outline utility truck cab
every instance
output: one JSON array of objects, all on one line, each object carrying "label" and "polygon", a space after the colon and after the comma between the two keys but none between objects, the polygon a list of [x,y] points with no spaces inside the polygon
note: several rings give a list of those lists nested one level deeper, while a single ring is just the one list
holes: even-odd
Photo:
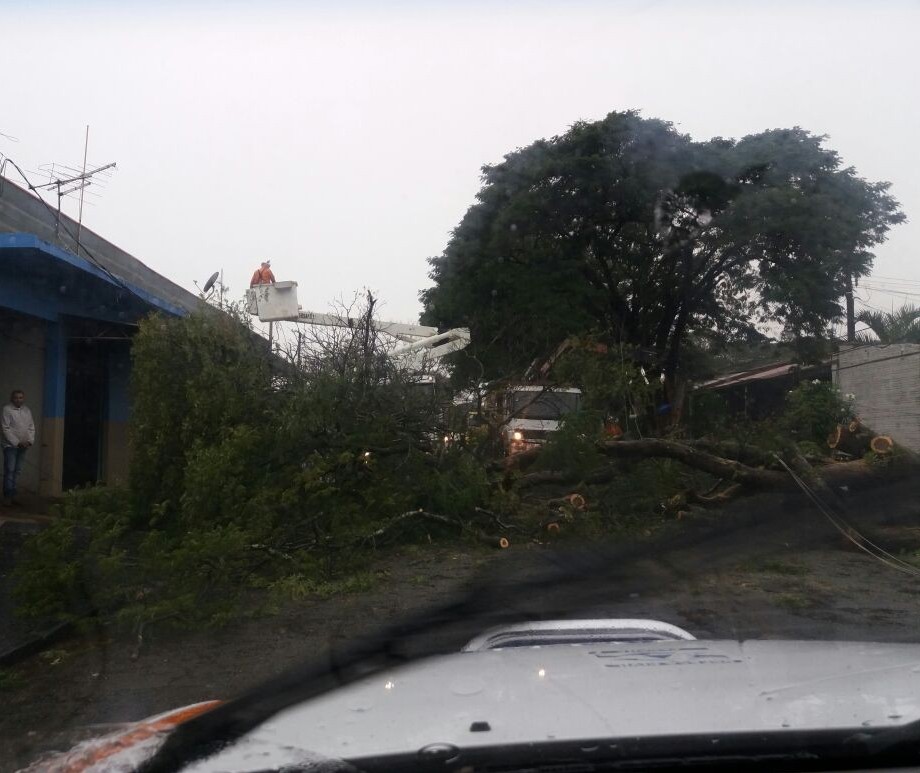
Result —
[{"label": "utility truck cab", "polygon": [[502,443],[506,453],[510,455],[545,443],[552,433],[558,431],[565,416],[580,409],[582,396],[580,389],[569,387],[552,387],[545,385],[510,385],[495,395],[496,408],[505,419],[501,426]]}]

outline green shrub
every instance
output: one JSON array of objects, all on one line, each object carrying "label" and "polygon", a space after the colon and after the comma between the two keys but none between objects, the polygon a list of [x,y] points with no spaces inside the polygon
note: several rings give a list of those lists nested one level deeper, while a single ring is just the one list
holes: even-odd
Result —
[{"label": "green shrub", "polygon": [[828,382],[814,380],[801,383],[786,395],[785,407],[780,422],[782,428],[789,438],[798,441],[810,441],[822,448],[826,448],[826,439],[838,423],[849,421],[853,416],[851,403],[842,396],[837,388]]},{"label": "green shrub", "polygon": [[123,584],[127,576],[125,538],[130,526],[130,498],[126,489],[98,487],[78,490],[67,494],[56,508],[56,517],[49,526],[27,541],[15,572],[15,593],[21,613],[30,617],[75,620],[93,611],[117,606],[119,595],[125,592]]}]

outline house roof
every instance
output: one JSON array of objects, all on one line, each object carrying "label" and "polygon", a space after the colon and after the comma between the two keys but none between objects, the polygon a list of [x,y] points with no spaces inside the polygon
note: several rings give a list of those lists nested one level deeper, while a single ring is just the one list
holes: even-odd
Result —
[{"label": "house roof", "polygon": [[118,287],[150,306],[171,314],[184,315],[200,307],[202,302],[197,296],[158,273],[131,255],[84,226],[79,228],[80,242],[79,247],[74,239],[79,224],[62,213],[57,224],[57,213],[43,200],[0,176],[0,254],[7,260],[14,259],[17,252],[43,263],[47,270],[77,271],[100,282]]},{"label": "house roof", "polygon": [[[139,284],[128,281],[106,270],[101,266],[39,239],[34,234],[0,233],[0,266],[7,277],[15,273],[37,281],[37,290],[45,279],[55,292],[60,287],[67,287],[78,282],[84,285],[100,283],[132,296],[142,304],[176,316],[184,316],[191,310],[185,305],[181,306],[162,296],[170,294],[161,292],[147,283]],[[69,295],[73,298],[75,294],[71,288]],[[86,293],[82,293],[80,297],[86,297]],[[78,279],[81,274],[86,275]]]},{"label": "house roof", "polygon": [[770,380],[785,377],[797,371],[801,366],[795,363],[775,363],[759,367],[751,370],[724,375],[695,385],[694,390],[715,390],[752,382]]}]

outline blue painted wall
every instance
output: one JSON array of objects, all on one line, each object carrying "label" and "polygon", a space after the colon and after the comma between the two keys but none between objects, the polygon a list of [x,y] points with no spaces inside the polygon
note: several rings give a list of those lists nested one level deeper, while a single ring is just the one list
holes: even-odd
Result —
[{"label": "blue painted wall", "polygon": [[45,322],[45,341],[43,391],[43,418],[62,418],[65,413],[66,380],[67,372],[67,335],[65,323],[60,322]]},{"label": "blue painted wall", "polygon": [[107,391],[106,420],[110,422],[127,422],[130,416],[130,379],[131,367],[129,347],[127,343],[123,345],[113,345],[109,348],[107,360]]}]

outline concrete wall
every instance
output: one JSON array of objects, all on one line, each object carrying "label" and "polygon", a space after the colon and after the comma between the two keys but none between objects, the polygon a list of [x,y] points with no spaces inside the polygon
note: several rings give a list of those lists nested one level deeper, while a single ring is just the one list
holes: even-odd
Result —
[{"label": "concrete wall", "polygon": [[5,312],[0,314],[0,324],[4,328],[0,337],[0,404],[7,404],[12,389],[23,389],[26,394],[26,403],[32,413],[36,428],[36,443],[27,454],[23,471],[19,480],[19,490],[35,493],[39,492],[39,484],[43,437],[42,426],[44,417],[42,412],[45,338],[44,324],[40,320]]},{"label": "concrete wall", "polygon": [[[0,404],[7,404],[12,389],[23,389],[36,426],[36,443],[28,453],[19,483],[19,491],[49,496],[60,496],[64,458],[64,409],[66,386],[68,327],[67,323],[55,323],[0,309]],[[130,411],[130,342],[106,342],[104,421],[101,428],[101,457],[100,479],[109,484],[126,483],[130,461],[129,429]]]},{"label": "concrete wall", "polygon": [[834,382],[843,394],[854,394],[856,411],[862,422],[877,433],[890,435],[897,443],[915,451],[920,451],[920,344],[897,344],[886,346],[863,346],[841,351],[837,357],[833,369]]}]

